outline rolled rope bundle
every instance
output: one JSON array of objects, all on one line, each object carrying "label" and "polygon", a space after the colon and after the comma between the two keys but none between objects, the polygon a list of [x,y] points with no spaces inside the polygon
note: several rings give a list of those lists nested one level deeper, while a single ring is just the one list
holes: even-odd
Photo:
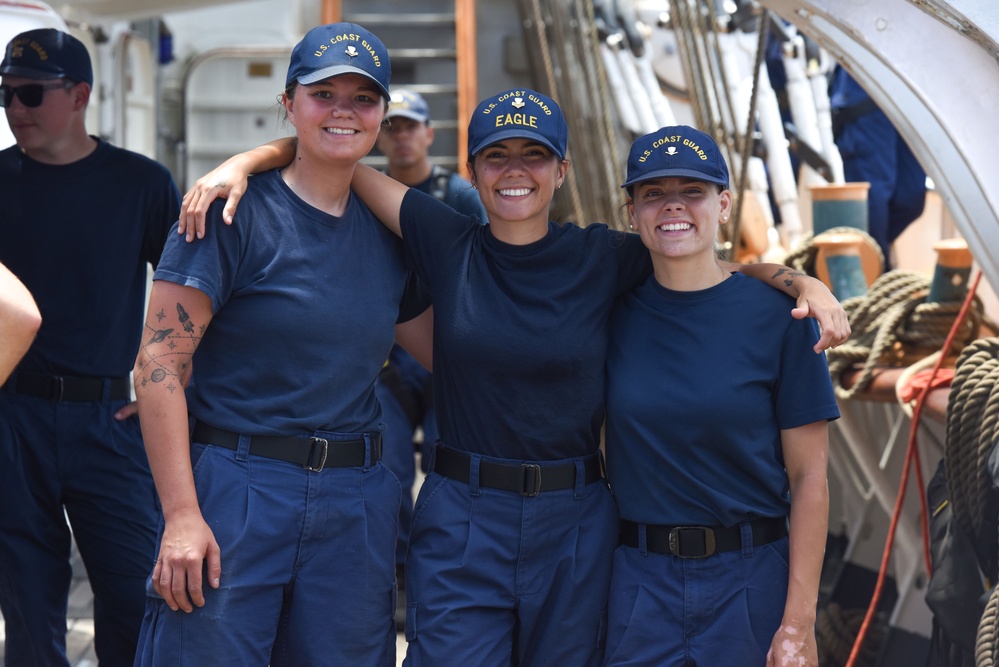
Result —
[{"label": "rolled rope bundle", "polygon": [[975,650],[975,667],[999,667],[999,635],[999,596],[999,587],[995,587],[989,598],[978,628]]},{"label": "rolled rope bundle", "polygon": [[958,361],[948,400],[945,452],[948,492],[954,519],[975,543],[995,543],[997,536],[995,507],[991,512],[986,508],[992,482],[988,469],[988,459],[999,437],[999,338],[992,337],[974,341],[963,350]]},{"label": "rolled rope bundle", "polygon": [[[810,235],[803,238],[799,244],[785,257],[783,263],[788,266],[811,276],[817,276],[815,263],[818,250],[817,246],[813,243],[814,237]],[[856,235],[863,239],[864,243],[874,251],[882,268],[884,264],[884,255],[874,238],[862,230],[855,227],[844,226],[831,228],[822,233],[829,234],[838,234],[843,233]]]},{"label": "rolled rope bundle", "polygon": [[[877,368],[904,366],[941,348],[961,307],[957,302],[931,303],[926,300],[931,280],[919,273],[895,270],[883,274],[870,287],[866,295],[849,299],[843,302],[853,332],[847,343],[826,352],[836,394],[843,399],[851,398],[867,389]],[[976,337],[984,318],[982,302],[977,297],[947,356],[955,355]],[[841,374],[855,368],[857,364],[862,364],[861,372],[851,387],[844,387]]]},{"label": "rolled rope bundle", "polygon": [[[818,611],[816,622],[816,640],[820,656],[819,667],[838,667],[846,664],[852,651],[855,640],[866,615],[866,609],[860,608],[844,609],[833,601]],[[879,653],[886,624],[883,613],[879,613],[874,616],[870,632],[859,653],[856,667],[866,667],[875,665]]]}]

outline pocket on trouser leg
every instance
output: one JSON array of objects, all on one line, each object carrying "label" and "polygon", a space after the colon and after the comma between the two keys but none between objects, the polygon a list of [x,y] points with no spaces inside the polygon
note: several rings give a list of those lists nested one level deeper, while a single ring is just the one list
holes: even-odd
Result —
[{"label": "pocket on trouser leg", "polygon": [[602,609],[597,634],[597,655],[603,658],[606,646],[608,615],[608,610],[606,606]]},{"label": "pocket on trouser leg", "polygon": [[418,637],[417,612],[418,604],[414,602],[407,604],[406,617],[406,622],[405,635],[408,642],[412,642],[416,641]]},{"label": "pocket on trouser leg", "polygon": [[418,612],[418,604],[414,602],[407,605],[405,634],[407,641],[407,645],[406,658],[404,664],[408,667],[421,667],[423,662],[418,641],[418,624],[417,620]]}]

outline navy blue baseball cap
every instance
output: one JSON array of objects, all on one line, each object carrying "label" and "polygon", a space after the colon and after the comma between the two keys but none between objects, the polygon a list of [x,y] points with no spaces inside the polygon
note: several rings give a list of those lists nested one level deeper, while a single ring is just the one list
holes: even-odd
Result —
[{"label": "navy blue baseball cap", "polygon": [[379,38],[365,28],[353,23],[336,23],[318,26],[309,31],[293,50],[286,79],[286,88],[296,81],[306,85],[318,82],[331,77],[349,73],[362,75],[375,83],[385,100],[391,98],[388,91],[391,74],[388,52]]},{"label": "navy blue baseball cap", "polygon": [[386,118],[401,117],[411,119],[423,123],[429,123],[430,119],[429,106],[423,97],[417,93],[409,90],[396,90],[392,92]]},{"label": "navy blue baseball cap", "polygon": [[728,188],[729,184],[728,168],[717,144],[710,136],[689,126],[668,126],[636,139],[631,146],[627,167],[627,180],[621,187],[627,188],[638,182],[655,178],[681,177],[716,183]]},{"label": "navy blue baseball cap", "polygon": [[0,68],[0,75],[10,75],[42,80],[65,78],[78,83],[83,82],[93,86],[93,70],[90,56],[84,44],[78,39],[68,33],[49,28],[26,31],[14,37],[8,44]]},{"label": "navy blue baseball cap", "polygon": [[474,111],[468,127],[468,155],[473,156],[487,146],[506,139],[519,138],[534,140],[548,147],[564,160],[567,149],[567,126],[559,106],[550,98],[535,91],[524,89],[513,89],[483,100]]}]

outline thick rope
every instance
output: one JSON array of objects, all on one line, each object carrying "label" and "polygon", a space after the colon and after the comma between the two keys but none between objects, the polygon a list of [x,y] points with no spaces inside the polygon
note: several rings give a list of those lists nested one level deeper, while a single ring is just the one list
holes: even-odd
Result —
[{"label": "thick rope", "polygon": [[[547,34],[548,21],[544,15],[539,0],[531,0],[530,8],[536,40],[541,53],[543,74],[548,93],[558,101],[559,95],[558,84],[556,78],[555,68]],[[569,189],[569,197],[573,212],[571,217],[575,220],[581,220],[585,217],[580,197],[579,185],[575,177],[567,178]]]},{"label": "thick rope", "polygon": [[999,654],[997,650],[999,646],[997,634],[999,630],[999,587],[995,587],[991,594],[980,622],[976,640],[975,653],[975,661],[976,667],[997,667],[999,663]]},{"label": "thick rope", "polygon": [[992,482],[987,469],[987,459],[999,437],[999,338],[985,338],[973,342],[963,350],[957,364],[948,402],[947,437],[945,447],[948,492],[955,521],[975,543],[994,542],[996,538],[996,516],[987,517],[986,506]]},{"label": "thick rope", "polygon": [[[960,303],[926,303],[930,279],[915,272],[891,271],[879,277],[870,287],[866,295],[846,300],[843,305],[848,315],[853,333],[847,343],[826,353],[837,396],[847,400],[867,389],[877,368],[907,364],[940,348],[943,344],[960,308]],[[968,318],[959,332],[948,355],[955,355],[976,337],[984,318],[982,302],[976,297]],[[845,387],[842,382],[843,373],[854,369],[857,364],[862,364],[861,372],[851,387]]]},{"label": "thick rope", "polygon": [[[804,236],[797,246],[785,256],[784,264],[815,277],[815,262],[818,249],[815,245],[813,235]],[[884,255],[875,239],[866,232],[856,227],[843,226],[828,229],[824,232],[829,234],[850,233],[860,236],[869,247],[876,252],[879,262],[879,266],[884,267]]]},{"label": "thick rope", "polygon": [[[819,667],[840,667],[845,664],[849,657],[856,637],[865,615],[865,610],[861,608],[843,610],[837,603],[833,602],[818,611],[816,622],[816,638],[819,654]],[[874,639],[864,643],[860,656],[856,667],[867,667],[875,665],[881,645],[881,641],[886,625],[883,615],[876,616],[876,627],[873,634]]]},{"label": "thick rope", "polygon": [[[580,0],[576,0],[576,5],[582,9],[577,11],[585,18],[584,25],[589,26],[584,37],[589,49],[584,51],[591,65],[588,69],[591,76],[595,81],[597,93],[596,99],[607,101],[612,99],[607,74],[602,61],[598,56],[600,47],[597,33],[593,2]],[[618,148],[618,141],[614,130],[611,114],[607,112],[606,102],[602,106],[598,124],[599,132],[598,145],[603,148],[605,161],[604,167],[607,171],[606,179],[609,183],[616,184],[619,177],[618,165],[623,164]],[[609,225],[622,229],[627,223],[611,213],[619,210],[624,203],[623,190],[612,186],[609,193],[600,199],[607,199],[607,208],[597,219],[604,220]],[[576,224],[585,225],[590,220],[578,220]]]},{"label": "thick rope", "polygon": [[763,9],[758,23],[759,30],[757,50],[754,62],[754,69],[748,115],[745,129],[740,146],[740,159],[738,180],[736,184],[736,194],[734,210],[732,216],[731,241],[732,243],[728,259],[733,259],[738,251],[741,237],[741,219],[744,197],[748,188],[748,170],[754,142],[758,93],[758,86],[765,54],[770,17],[769,10]]}]

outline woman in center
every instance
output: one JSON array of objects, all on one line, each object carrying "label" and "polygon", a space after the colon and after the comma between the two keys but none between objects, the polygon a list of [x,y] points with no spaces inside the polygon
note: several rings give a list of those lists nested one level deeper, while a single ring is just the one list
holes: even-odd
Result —
[{"label": "woman in center", "polygon": [[[615,231],[600,223],[583,227],[549,221],[549,205],[567,175],[567,127],[558,105],[545,95],[526,89],[505,92],[480,102],[469,123],[467,168],[489,217],[487,226],[370,168],[358,166],[351,186],[384,223],[403,238],[408,265],[427,283],[434,305],[434,393],[441,435],[415,508],[407,566],[407,660],[409,665],[474,665],[486,667],[599,664],[603,646],[609,576],[618,536],[618,510],[602,472],[599,448],[605,397],[605,363],[611,310],[616,299],[644,281],[653,266],[638,235]],[[185,229],[192,239],[204,206],[225,191],[229,199],[222,217],[230,223],[247,173],[288,163],[293,143],[280,141],[233,158],[200,181],[185,199]],[[843,341],[850,330],[840,307],[822,283],[797,273],[774,279],[780,267],[753,264],[739,269],[790,291],[824,326],[823,347]]]}]

